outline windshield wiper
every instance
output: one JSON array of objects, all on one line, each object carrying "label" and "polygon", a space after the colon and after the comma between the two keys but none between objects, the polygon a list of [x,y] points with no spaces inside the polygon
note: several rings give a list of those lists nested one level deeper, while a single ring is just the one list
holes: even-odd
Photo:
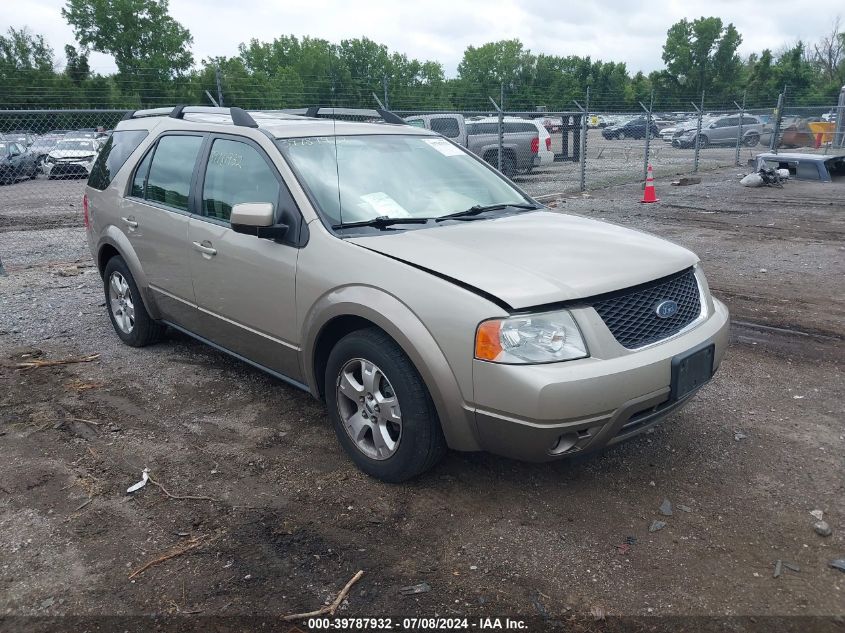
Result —
[{"label": "windshield wiper", "polygon": [[451,219],[468,218],[479,215],[485,212],[511,208],[527,210],[534,210],[542,208],[532,204],[522,203],[508,204],[510,203],[498,203],[500,204],[480,205],[476,205],[465,210],[437,217],[434,221],[439,222]]},{"label": "windshield wiper", "polygon": [[368,220],[332,225],[333,230],[338,230],[347,228],[364,227],[384,228],[398,224],[424,224],[428,222],[430,218],[417,218],[411,217],[407,218],[383,216],[379,216]]}]

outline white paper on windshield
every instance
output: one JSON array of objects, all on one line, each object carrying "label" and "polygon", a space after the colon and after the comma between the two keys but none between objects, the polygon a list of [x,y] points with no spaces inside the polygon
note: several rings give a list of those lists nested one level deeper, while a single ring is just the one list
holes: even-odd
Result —
[{"label": "white paper on windshield", "polygon": [[465,154],[461,149],[444,139],[437,138],[433,139],[424,139],[430,146],[437,150],[442,154],[446,156],[461,156]]},{"label": "white paper on windshield", "polygon": [[403,217],[401,218],[411,217],[411,214],[407,211],[397,202],[387,194],[383,192],[376,192],[360,196],[361,199],[375,209],[380,216],[394,217]]}]

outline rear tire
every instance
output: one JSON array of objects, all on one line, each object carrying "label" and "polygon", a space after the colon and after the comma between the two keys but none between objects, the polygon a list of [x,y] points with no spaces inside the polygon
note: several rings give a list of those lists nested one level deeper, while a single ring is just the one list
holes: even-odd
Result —
[{"label": "rear tire", "polygon": [[756,146],[759,142],[760,138],[759,134],[755,133],[750,133],[744,138],[744,143],[746,147],[752,147]]},{"label": "rear tire", "polygon": [[327,408],[340,444],[359,469],[371,476],[389,483],[399,483],[431,469],[446,453],[446,444],[434,404],[422,379],[411,361],[395,341],[379,329],[369,328],[350,333],[339,341],[332,350],[327,361],[325,376],[325,391]]},{"label": "rear tire", "polygon": [[144,306],[143,299],[132,274],[122,257],[114,256],[107,262],[103,276],[105,300],[110,319],[117,335],[126,344],[133,347],[143,347],[158,342],[166,331],[166,326],[152,319]]}]

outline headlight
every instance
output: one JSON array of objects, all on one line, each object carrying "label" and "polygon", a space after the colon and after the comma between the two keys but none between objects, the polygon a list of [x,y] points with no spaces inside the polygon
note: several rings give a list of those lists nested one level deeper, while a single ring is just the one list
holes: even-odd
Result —
[{"label": "headlight", "polygon": [[50,156],[47,156],[46,161],[46,162],[52,164],[53,162],[54,164],[56,159]]},{"label": "headlight", "polygon": [[498,363],[519,364],[545,363],[577,359],[587,357],[586,346],[577,325],[569,311],[563,310],[554,312],[516,316],[504,319],[493,319],[482,322],[477,328],[475,347],[475,358]]},{"label": "headlight", "polygon": [[687,130],[689,131],[685,131],[683,134],[684,137],[691,137],[696,135],[696,130]]}]

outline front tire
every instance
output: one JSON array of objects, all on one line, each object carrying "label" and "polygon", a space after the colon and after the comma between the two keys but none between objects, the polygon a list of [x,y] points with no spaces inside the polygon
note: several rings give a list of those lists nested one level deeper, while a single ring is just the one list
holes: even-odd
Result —
[{"label": "front tire", "polygon": [[704,135],[700,135],[696,138],[698,138],[698,145],[699,149],[703,149],[707,148],[709,144],[709,140],[707,136]]},{"label": "front tire", "polygon": [[625,140],[626,136],[626,133],[622,132],[618,132],[615,137],[618,140]]},{"label": "front tire", "polygon": [[166,326],[152,319],[144,306],[142,297],[132,274],[122,257],[116,255],[107,262],[103,276],[105,299],[111,322],[118,337],[125,343],[133,347],[143,347],[158,342],[163,336]]},{"label": "front tire", "polygon": [[370,328],[350,333],[338,342],[329,355],[325,376],[325,392],[328,411],[340,444],[361,471],[384,482],[397,483],[413,478],[431,468],[445,454],[446,446],[436,410],[424,382],[410,360],[396,342],[380,329]]}]

